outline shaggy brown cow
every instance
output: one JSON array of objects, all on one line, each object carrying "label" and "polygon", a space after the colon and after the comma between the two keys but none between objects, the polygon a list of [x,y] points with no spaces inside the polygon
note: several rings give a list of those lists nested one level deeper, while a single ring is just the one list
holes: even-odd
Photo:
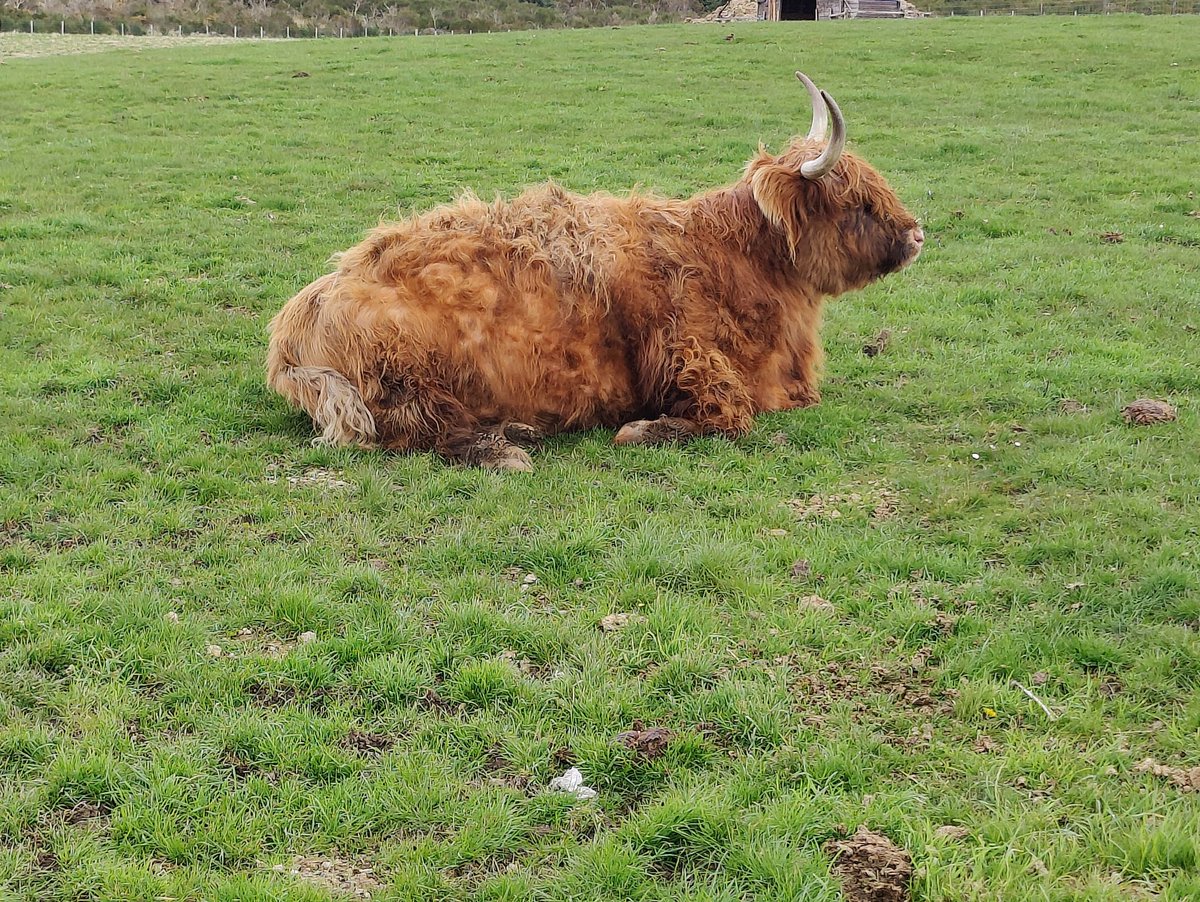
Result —
[{"label": "shaggy brown cow", "polygon": [[777,156],[760,149],[736,183],[683,201],[651,196],[574,195],[551,183],[490,205],[467,193],[455,203],[401,223],[382,226],[341,256],[336,271],[315,281],[288,302],[272,322],[267,379],[273,388],[307,412],[322,431],[319,442],[383,447],[400,451],[432,449],[451,459],[497,469],[529,470],[527,448],[539,434],[599,426],[620,427],[616,443],[652,443],[708,434],[737,436],[749,431],[755,413],[817,404],[822,301],[900,269],[917,257],[925,236],[882,177],[862,160],[844,151],[845,125],[836,103],[798,72],[813,101],[813,128]]}]

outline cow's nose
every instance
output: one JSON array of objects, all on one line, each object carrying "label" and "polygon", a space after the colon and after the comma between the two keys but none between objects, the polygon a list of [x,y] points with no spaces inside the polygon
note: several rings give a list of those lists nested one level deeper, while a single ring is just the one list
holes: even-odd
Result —
[{"label": "cow's nose", "polygon": [[925,239],[925,235],[922,228],[918,226],[911,231],[911,238],[914,243],[919,246],[923,245]]}]

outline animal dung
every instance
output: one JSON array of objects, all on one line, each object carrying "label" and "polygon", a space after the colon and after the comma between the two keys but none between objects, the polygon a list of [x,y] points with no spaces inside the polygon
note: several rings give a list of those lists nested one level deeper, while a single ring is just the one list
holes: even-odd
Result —
[{"label": "animal dung", "polygon": [[669,729],[660,728],[643,729],[635,725],[635,729],[619,733],[616,739],[630,750],[634,752],[637,757],[647,759],[655,759],[664,753],[674,735]]},{"label": "animal dung", "polygon": [[833,859],[831,870],[841,881],[844,898],[850,902],[908,902],[913,869],[909,853],[884,835],[871,831],[864,824],[853,835],[842,840],[831,840],[825,844],[824,851]]},{"label": "animal dung", "polygon": [[1122,410],[1122,415],[1125,422],[1131,425],[1143,426],[1175,421],[1177,417],[1177,411],[1173,406],[1163,401],[1142,398],[1135,400]]}]

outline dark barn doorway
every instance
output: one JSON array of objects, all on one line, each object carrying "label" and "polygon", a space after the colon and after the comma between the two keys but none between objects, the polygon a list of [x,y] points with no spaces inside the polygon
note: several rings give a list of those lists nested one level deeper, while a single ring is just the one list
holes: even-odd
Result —
[{"label": "dark barn doorway", "polygon": [[817,20],[816,0],[780,0],[780,11],[779,15],[781,21],[811,20]]}]

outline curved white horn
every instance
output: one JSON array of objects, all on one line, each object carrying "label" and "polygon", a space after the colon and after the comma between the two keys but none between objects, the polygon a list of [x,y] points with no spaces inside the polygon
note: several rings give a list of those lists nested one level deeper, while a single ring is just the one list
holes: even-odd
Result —
[{"label": "curved white horn", "polygon": [[821,95],[832,119],[832,131],[827,146],[816,159],[802,163],[801,174],[806,179],[817,180],[829,173],[837,163],[843,151],[846,140],[846,132],[844,119],[840,110],[833,98],[826,92],[822,90]]},{"label": "curved white horn", "polygon": [[808,140],[820,140],[824,138],[828,125],[828,119],[826,106],[819,89],[804,73],[796,70],[795,75],[808,91],[812,105],[812,124],[807,136]]}]

